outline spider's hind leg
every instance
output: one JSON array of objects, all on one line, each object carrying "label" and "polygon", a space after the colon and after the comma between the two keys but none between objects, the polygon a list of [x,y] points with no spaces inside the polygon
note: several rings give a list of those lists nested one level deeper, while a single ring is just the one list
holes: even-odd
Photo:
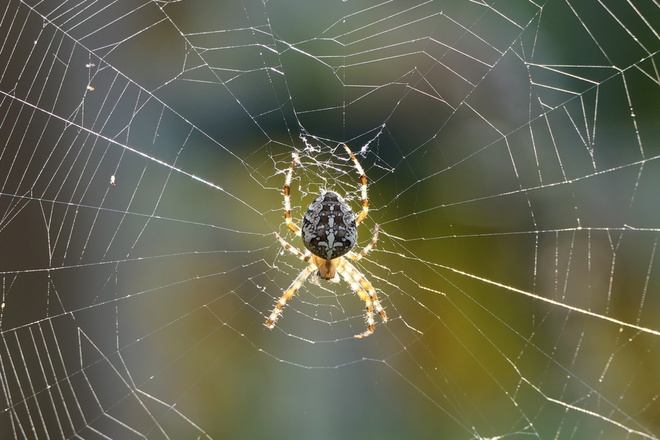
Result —
[{"label": "spider's hind leg", "polygon": [[294,167],[296,162],[299,161],[299,156],[296,151],[290,167],[287,172],[285,180],[285,184],[283,188],[283,192],[285,211],[285,218],[286,226],[294,233],[298,236],[302,235],[301,234],[300,228],[293,222],[291,212],[291,203],[290,196],[292,177]]},{"label": "spider's hind leg", "polygon": [[356,224],[358,225],[364,221],[368,214],[369,206],[367,190],[367,179],[366,174],[364,170],[357,159],[348,146],[344,144],[343,146],[349,155],[356,169],[360,175],[361,187],[362,209],[356,220]]}]

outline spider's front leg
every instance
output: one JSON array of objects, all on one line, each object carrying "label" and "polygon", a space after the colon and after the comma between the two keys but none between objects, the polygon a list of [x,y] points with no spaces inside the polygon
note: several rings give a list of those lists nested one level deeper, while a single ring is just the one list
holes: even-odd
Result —
[{"label": "spider's front leg", "polygon": [[282,310],[286,303],[301,287],[307,277],[317,269],[314,265],[310,264],[302,271],[290,286],[283,294],[281,298],[277,302],[272,312],[264,325],[270,329],[274,327],[277,320],[281,314]]},{"label": "spider's front leg", "polygon": [[[281,314],[282,310],[286,303],[300,288],[306,279],[310,274],[319,269],[311,262],[298,276],[284,293],[277,303],[271,314],[265,324],[265,326],[271,329],[275,326],[275,323]],[[275,235],[283,248],[287,250],[301,260],[308,263],[312,255],[309,251],[305,253],[300,252],[297,248],[287,242],[275,231]]]},{"label": "spider's front leg", "polygon": [[366,314],[367,330],[361,334],[355,335],[355,338],[363,338],[372,334],[375,329],[374,308],[381,318],[383,323],[387,323],[387,316],[370,281],[363,275],[351,264],[343,258],[337,268],[337,270],[352,289],[365,303],[366,309]]}]

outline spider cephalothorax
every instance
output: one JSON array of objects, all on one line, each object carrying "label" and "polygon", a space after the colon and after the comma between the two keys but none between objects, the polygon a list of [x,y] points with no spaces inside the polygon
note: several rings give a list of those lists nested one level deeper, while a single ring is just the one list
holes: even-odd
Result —
[{"label": "spider cephalothorax", "polygon": [[374,287],[347,259],[358,261],[372,249],[377,240],[379,228],[375,225],[373,239],[359,254],[352,251],[357,241],[357,228],[368,215],[367,179],[363,169],[350,149],[343,145],[360,175],[362,202],[362,212],[356,217],[350,207],[338,193],[331,191],[324,191],[312,202],[304,216],[301,229],[293,221],[291,215],[290,188],[294,166],[298,159],[298,155],[294,154],[294,159],[287,173],[284,188],[285,220],[287,227],[302,239],[307,252],[302,253],[275,233],[278,240],[282,246],[300,259],[310,264],[302,271],[280,298],[265,324],[269,328],[273,328],[286,303],[300,288],[308,276],[315,272],[323,279],[338,279],[338,274],[343,278],[366,304],[367,331],[355,336],[360,339],[373,333],[375,325],[374,316],[374,307],[385,324],[387,316],[378,299]]}]

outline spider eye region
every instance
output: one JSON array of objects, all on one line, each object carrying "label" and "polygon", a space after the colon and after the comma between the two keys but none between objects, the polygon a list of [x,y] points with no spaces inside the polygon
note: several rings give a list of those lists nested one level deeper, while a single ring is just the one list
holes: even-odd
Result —
[{"label": "spider eye region", "polygon": [[357,229],[356,218],[350,207],[339,194],[331,191],[321,193],[312,203],[304,216],[302,224],[302,237],[304,246],[313,254],[326,260],[331,260],[343,256],[353,248],[357,241]]}]

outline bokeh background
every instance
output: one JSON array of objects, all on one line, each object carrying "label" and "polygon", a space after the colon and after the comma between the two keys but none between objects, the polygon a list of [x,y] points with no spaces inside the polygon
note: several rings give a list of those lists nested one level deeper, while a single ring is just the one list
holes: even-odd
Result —
[{"label": "bokeh background", "polygon": [[[657,438],[660,433],[660,300],[657,256],[660,112],[658,6],[644,2],[495,2],[247,1],[224,4],[213,1],[83,3],[10,1],[0,8],[0,233],[2,402],[0,406],[0,437],[5,438],[461,438]],[[369,177],[370,216],[360,228],[360,246],[367,245],[376,223],[382,231],[376,248],[357,265],[373,283],[391,320],[364,341],[352,338],[365,328],[363,304],[345,283],[307,282],[270,332],[263,325],[274,303],[305,265],[277,245],[275,230],[300,247],[283,223],[282,185],[294,151],[301,152],[292,187],[293,216],[297,221],[319,190],[336,189],[359,210],[359,178],[340,145],[351,146]]]}]

